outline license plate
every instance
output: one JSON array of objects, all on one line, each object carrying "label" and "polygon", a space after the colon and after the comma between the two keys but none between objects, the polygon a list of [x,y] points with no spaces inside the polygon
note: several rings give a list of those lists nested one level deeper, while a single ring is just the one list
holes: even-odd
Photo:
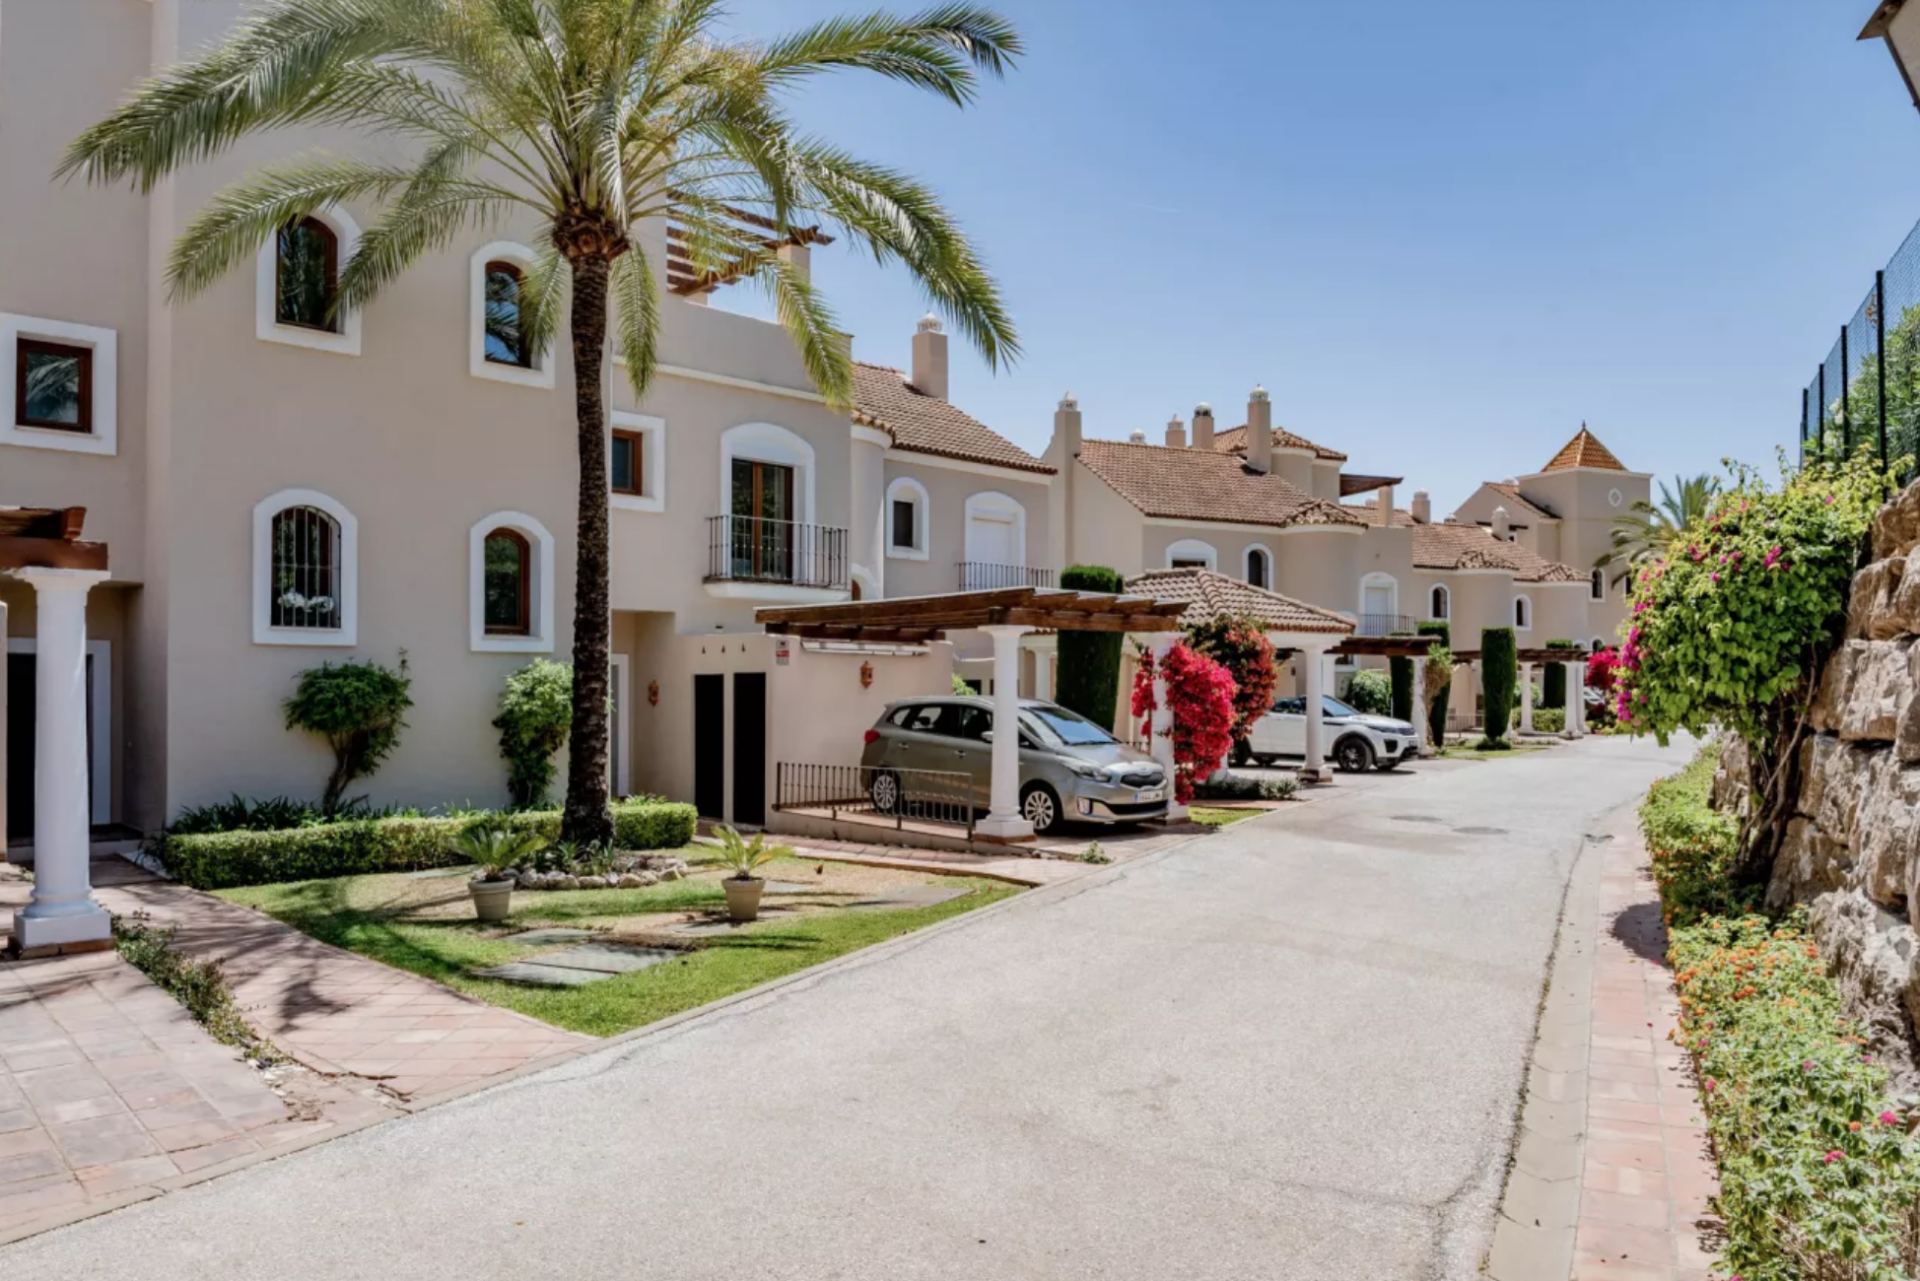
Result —
[{"label": "license plate", "polygon": [[1136,802],[1158,802],[1164,798],[1164,789],[1149,789],[1137,791],[1135,796]]}]

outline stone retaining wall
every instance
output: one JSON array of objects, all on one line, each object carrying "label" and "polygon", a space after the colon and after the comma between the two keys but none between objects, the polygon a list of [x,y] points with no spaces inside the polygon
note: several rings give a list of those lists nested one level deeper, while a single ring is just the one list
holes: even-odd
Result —
[{"label": "stone retaining wall", "polygon": [[[1801,794],[1769,887],[1770,905],[1808,904],[1817,938],[1850,1008],[1870,1029],[1873,1051],[1892,1069],[1899,1092],[1920,1092],[1914,1029],[1920,1016],[1920,778],[1920,568],[1920,482],[1883,507],[1874,522],[1872,562],[1853,581],[1845,642],[1823,672],[1801,758]],[[1744,752],[1733,751],[1716,783],[1716,803],[1733,807],[1744,800]]]}]

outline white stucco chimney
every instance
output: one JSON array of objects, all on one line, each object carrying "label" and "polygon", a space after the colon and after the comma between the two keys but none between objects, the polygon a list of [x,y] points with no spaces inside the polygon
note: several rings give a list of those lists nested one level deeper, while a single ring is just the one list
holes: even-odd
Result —
[{"label": "white stucco chimney", "polygon": [[1393,486],[1389,485],[1378,490],[1376,498],[1378,505],[1378,525],[1384,528],[1392,526],[1393,520],[1395,491]]},{"label": "white stucco chimney", "polygon": [[1272,471],[1272,417],[1270,395],[1264,387],[1257,385],[1250,396],[1247,414],[1247,464],[1255,470],[1264,473]]},{"label": "white stucco chimney", "polygon": [[1165,443],[1168,448],[1183,449],[1187,447],[1187,437],[1185,424],[1179,416],[1175,415],[1167,425],[1165,435]]},{"label": "white stucco chimney", "polygon": [[1429,494],[1425,491],[1416,491],[1413,495],[1411,503],[1411,515],[1414,522],[1418,524],[1431,524],[1431,504]]},{"label": "white stucco chimney", "polygon": [[1501,541],[1511,541],[1511,525],[1509,513],[1503,505],[1495,508],[1492,514],[1493,537]]},{"label": "white stucco chimney", "polygon": [[1197,450],[1212,452],[1214,448],[1215,422],[1213,414],[1209,404],[1204,402],[1196,407],[1192,421],[1192,447]]},{"label": "white stucco chimney", "polygon": [[1082,431],[1082,417],[1077,401],[1069,391],[1059,400],[1054,421],[1055,440],[1062,445],[1061,458],[1063,462],[1079,456],[1081,451]]},{"label": "white stucco chimney", "polygon": [[912,344],[912,360],[911,381],[922,393],[943,401],[949,399],[949,371],[948,340],[937,317],[929,313],[918,324]]}]

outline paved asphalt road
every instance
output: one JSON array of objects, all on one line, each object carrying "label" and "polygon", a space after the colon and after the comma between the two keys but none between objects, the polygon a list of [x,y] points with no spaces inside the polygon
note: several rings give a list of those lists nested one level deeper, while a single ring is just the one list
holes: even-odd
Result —
[{"label": "paved asphalt road", "polygon": [[1341,786],[1338,794],[1052,889],[559,1069],[0,1251],[0,1276],[46,1281],[367,1278],[749,1279],[1092,1278],[1377,1281],[1473,1277],[1487,1243],[1563,888],[1585,835],[1683,758],[1643,743],[1604,739],[1492,764],[1445,761]]}]

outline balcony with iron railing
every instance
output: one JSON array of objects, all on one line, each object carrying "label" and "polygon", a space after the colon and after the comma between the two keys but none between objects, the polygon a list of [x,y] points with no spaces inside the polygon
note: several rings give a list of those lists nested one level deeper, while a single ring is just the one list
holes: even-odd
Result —
[{"label": "balcony with iron railing", "polygon": [[981,562],[959,562],[958,567],[958,591],[990,590],[1015,587],[1053,588],[1055,584],[1055,571],[1024,566]]},{"label": "balcony with iron railing", "polygon": [[1416,629],[1416,620],[1409,616],[1394,614],[1361,614],[1356,621],[1355,635],[1359,637],[1375,638],[1404,633],[1413,633]]},{"label": "balcony with iron railing", "polygon": [[707,519],[708,560],[705,581],[710,586],[802,588],[828,592],[846,591],[849,582],[848,533],[846,529],[750,516],[718,515]]}]

